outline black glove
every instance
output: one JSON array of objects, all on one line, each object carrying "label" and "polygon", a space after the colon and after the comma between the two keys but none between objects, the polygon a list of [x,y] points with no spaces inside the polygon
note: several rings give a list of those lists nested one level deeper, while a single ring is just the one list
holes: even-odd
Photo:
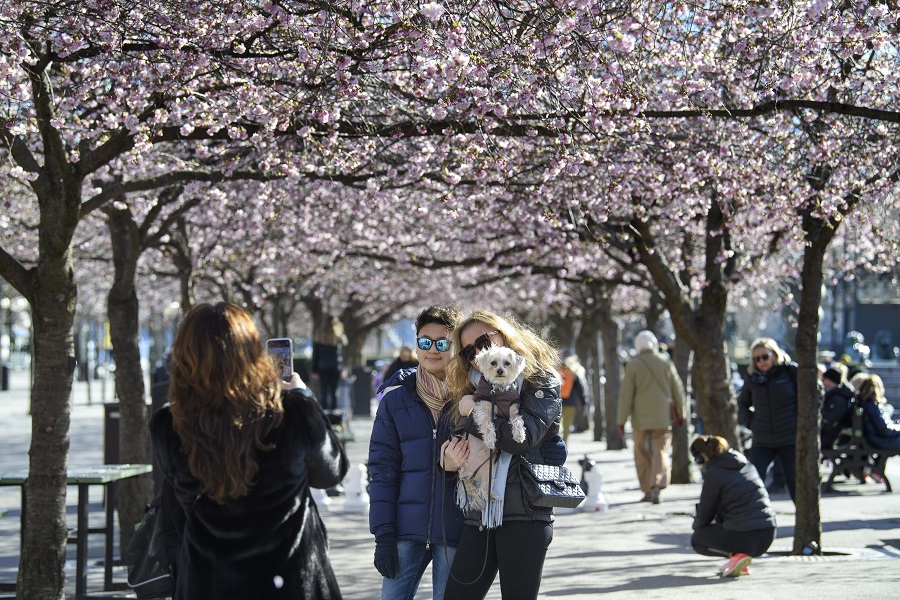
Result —
[{"label": "black glove", "polygon": [[374,560],[374,565],[378,571],[383,577],[390,578],[395,577],[399,568],[399,558],[395,534],[383,534],[376,537],[376,544]]},{"label": "black glove", "polygon": [[540,453],[545,463],[551,465],[561,466],[565,464],[567,457],[567,447],[561,436],[556,435],[554,436],[545,438],[540,448]]}]

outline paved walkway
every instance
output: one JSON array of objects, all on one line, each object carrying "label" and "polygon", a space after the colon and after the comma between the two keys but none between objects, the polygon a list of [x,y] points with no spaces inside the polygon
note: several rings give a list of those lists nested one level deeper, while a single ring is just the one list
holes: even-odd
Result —
[{"label": "paved walkway", "polygon": [[[838,484],[835,491],[822,497],[823,545],[826,556],[804,557],[785,556],[791,549],[795,516],[793,503],[783,494],[773,496],[779,524],[778,537],[770,553],[753,561],[751,576],[724,580],[714,576],[719,560],[694,554],[689,545],[693,509],[700,492],[700,484],[676,485],[664,491],[661,505],[640,504],[631,451],[606,451],[604,442],[593,442],[589,433],[570,435],[570,467],[579,476],[582,470],[576,461],[587,453],[604,475],[603,492],[611,507],[605,512],[578,512],[558,515],[552,544],[544,568],[541,596],[589,599],[600,597],[674,600],[705,597],[720,600],[744,598],[807,600],[897,598],[900,592],[900,491],[888,495],[879,484]],[[367,514],[353,510],[353,502],[344,497],[335,498],[321,511],[330,532],[332,560],[346,600],[369,600],[379,597],[380,577],[372,565],[374,542],[368,531]],[[27,381],[24,374],[13,373],[11,391],[0,392],[0,472],[26,468],[30,434]],[[70,465],[103,462],[103,407],[97,404],[100,385],[92,381],[95,405],[87,406],[85,384],[77,382],[72,416]],[[18,559],[19,496],[16,488],[0,488],[0,511],[9,510],[0,520],[0,581],[14,580]],[[356,439],[346,444],[353,468],[365,462],[371,426],[369,417],[354,417],[350,428]],[[98,538],[91,550],[91,578],[96,582],[101,572],[102,543]],[[900,486],[900,458],[889,460],[888,475]],[[427,572],[416,599],[430,598],[430,576]],[[74,523],[75,492],[69,494],[70,516]],[[501,598],[497,582],[487,598]],[[74,562],[68,561],[67,571],[74,580]],[[117,569],[117,581],[125,576]]]}]

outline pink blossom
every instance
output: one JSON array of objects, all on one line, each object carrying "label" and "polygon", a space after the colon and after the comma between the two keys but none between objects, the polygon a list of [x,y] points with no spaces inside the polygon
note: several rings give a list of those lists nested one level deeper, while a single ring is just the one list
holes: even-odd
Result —
[{"label": "pink blossom", "polygon": [[426,3],[420,9],[420,14],[425,18],[431,21],[438,21],[447,10],[439,3]]}]

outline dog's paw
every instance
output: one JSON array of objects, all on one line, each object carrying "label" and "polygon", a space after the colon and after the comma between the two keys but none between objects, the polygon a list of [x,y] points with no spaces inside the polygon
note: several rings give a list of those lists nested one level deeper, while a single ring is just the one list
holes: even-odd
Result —
[{"label": "dog's paw", "polygon": [[496,433],[492,423],[487,426],[483,432],[482,439],[486,447],[492,450],[496,447]]},{"label": "dog's paw", "polygon": [[521,443],[525,441],[526,435],[523,419],[519,418],[511,420],[510,424],[512,431],[512,437],[516,442]]}]

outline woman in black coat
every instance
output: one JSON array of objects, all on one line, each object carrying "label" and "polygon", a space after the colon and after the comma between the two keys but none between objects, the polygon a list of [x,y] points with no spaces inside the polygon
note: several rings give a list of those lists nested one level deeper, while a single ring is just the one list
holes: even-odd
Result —
[{"label": "woman in black coat", "polygon": [[197,305],[184,319],[173,346],[169,403],[152,416],[151,429],[155,462],[187,515],[183,539],[175,570],[175,600],[318,599],[328,600],[342,597],[328,558],[326,532],[308,488],[328,488],[340,482],[349,468],[348,459],[315,398],[294,373],[291,392],[283,392],[272,360],[265,353],[254,323],[245,311],[227,303]]},{"label": "woman in black coat", "polygon": [[796,435],[798,414],[796,373],[796,364],[788,362],[788,358],[772,338],[758,338],[751,346],[751,363],[748,368],[749,375],[738,397],[738,421],[752,431],[752,443],[748,458],[757,469],[761,479],[765,480],[767,470],[774,460],[779,460],[790,497],[795,498]]},{"label": "woman in black coat", "polygon": [[702,555],[729,557],[719,569],[719,575],[733,577],[749,573],[751,558],[765,553],[775,539],[776,529],[775,513],[770,503],[768,494],[758,473],[743,455],[729,448],[727,441],[720,437],[703,435],[694,440],[690,448],[691,453],[703,472],[703,485],[693,525],[694,532],[691,541],[694,550]]}]

